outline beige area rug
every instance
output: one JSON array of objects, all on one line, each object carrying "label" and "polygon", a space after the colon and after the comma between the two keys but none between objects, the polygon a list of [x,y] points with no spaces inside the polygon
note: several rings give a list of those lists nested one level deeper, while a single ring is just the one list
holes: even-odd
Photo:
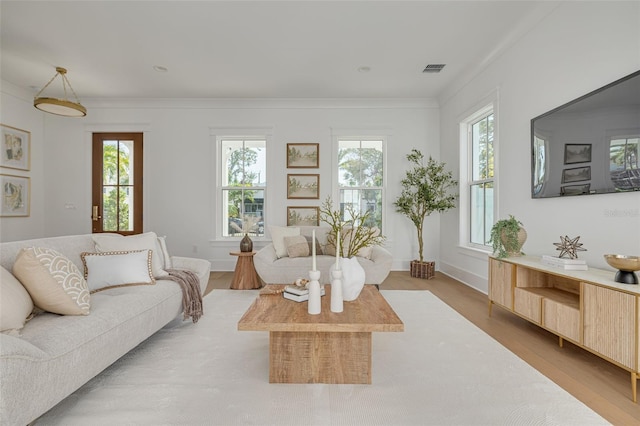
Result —
[{"label": "beige area rug", "polygon": [[373,333],[373,383],[369,385],[336,385],[314,384],[286,385],[268,383],[268,332],[237,332],[237,322],[256,296],[258,291],[214,290],[205,300],[205,316],[196,324],[175,321],[146,341],[36,421],[37,425],[406,425],[583,425],[607,424],[601,417],[502,346],[429,292],[383,291],[384,296],[405,323],[405,333]]}]

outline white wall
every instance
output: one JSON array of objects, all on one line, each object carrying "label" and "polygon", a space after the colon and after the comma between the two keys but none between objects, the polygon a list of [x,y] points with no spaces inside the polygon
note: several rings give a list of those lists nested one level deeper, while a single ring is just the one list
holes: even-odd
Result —
[{"label": "white wall", "polygon": [[[470,81],[458,81],[441,99],[441,158],[448,163],[457,164],[459,156],[459,122],[463,114],[490,92],[497,90],[499,114],[498,192],[499,202],[497,218],[505,218],[512,214],[522,221],[529,235],[523,249],[528,255],[556,254],[554,243],[560,241],[560,235],[578,236],[588,251],[578,254],[593,267],[610,269],[602,257],[606,253],[640,255],[640,192],[563,198],[530,199],[530,119],[640,69],[640,2],[563,2]],[[459,247],[459,214],[455,212],[441,217],[440,269],[482,291],[487,292],[487,255],[470,252]]]},{"label": "white wall", "polygon": [[[439,111],[434,101],[422,100],[359,101],[345,100],[154,100],[136,101],[114,100],[107,101],[83,100],[89,114],[81,120],[47,115],[45,119],[45,143],[34,147],[46,160],[38,178],[39,185],[45,185],[44,203],[47,212],[43,234],[49,236],[91,232],[91,200],[90,175],[91,131],[144,131],[144,228],[168,236],[168,248],[173,254],[204,258],[211,261],[213,270],[233,270],[236,258],[229,255],[229,251],[237,251],[239,242],[216,241],[214,237],[214,218],[217,207],[213,196],[215,171],[212,128],[262,127],[273,129],[272,145],[268,146],[268,185],[266,219],[268,224],[285,225],[287,205],[319,205],[327,196],[332,195],[333,170],[331,162],[332,144],[331,129],[360,129],[388,134],[386,196],[387,218],[384,233],[388,236],[387,247],[394,255],[394,269],[408,269],[408,262],[418,254],[414,228],[410,221],[394,212],[392,203],[400,192],[401,171],[406,165],[405,155],[414,147],[437,157],[439,153]],[[320,146],[320,170],[296,171],[321,174],[320,200],[286,200],[286,144],[292,142],[318,142]],[[427,225],[425,255],[431,258],[438,258],[439,220],[433,217]],[[261,248],[266,242],[255,241],[254,247]],[[11,237],[20,240],[20,232]]]},{"label": "white wall", "polygon": [[28,94],[16,87],[3,81],[1,87],[2,94],[0,98],[0,123],[31,132],[31,153],[30,170],[26,171],[14,169],[0,168],[0,174],[4,174],[30,177],[31,200],[30,215],[26,217],[6,217],[0,218],[0,241],[8,241],[41,237],[45,232],[45,218],[46,212],[44,206],[45,183],[43,163],[44,159],[43,148],[44,144],[43,131],[44,122],[42,113],[35,109]]}]

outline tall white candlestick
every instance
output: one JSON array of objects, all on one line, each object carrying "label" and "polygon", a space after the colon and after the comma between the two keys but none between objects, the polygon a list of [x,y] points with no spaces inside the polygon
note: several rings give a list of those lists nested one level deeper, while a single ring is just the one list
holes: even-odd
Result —
[{"label": "tall white candlestick", "polygon": [[312,233],[312,270],[315,271],[317,270],[316,265],[316,245],[315,234],[315,230],[313,230]]},{"label": "tall white candlestick", "polygon": [[341,253],[340,248],[340,232],[338,229],[337,233],[336,244],[336,266],[335,270],[340,270],[340,266],[339,261]]}]

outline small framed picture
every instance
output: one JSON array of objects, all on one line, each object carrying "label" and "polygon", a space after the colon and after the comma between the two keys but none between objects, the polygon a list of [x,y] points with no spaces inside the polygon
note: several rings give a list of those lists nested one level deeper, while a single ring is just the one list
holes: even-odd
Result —
[{"label": "small framed picture", "polygon": [[2,124],[0,124],[1,138],[0,167],[22,170],[30,170],[30,132]]},{"label": "small framed picture", "polygon": [[287,199],[319,199],[319,174],[287,174]]},{"label": "small framed picture", "polygon": [[562,179],[562,183],[567,183],[583,181],[587,181],[591,179],[591,166],[583,166],[585,167],[569,168],[563,170]]},{"label": "small framed picture", "polygon": [[590,184],[578,184],[576,185],[566,185],[561,187],[561,194],[564,195],[572,195],[589,194],[590,190]]},{"label": "small framed picture", "polygon": [[319,168],[319,143],[287,143],[287,168]]},{"label": "small framed picture", "polygon": [[591,144],[565,144],[564,164],[571,164],[580,163],[591,162]]},{"label": "small framed picture", "polygon": [[304,206],[300,207],[296,206],[288,206],[287,209],[287,226],[319,226],[319,207],[314,207]]},{"label": "small framed picture", "polygon": [[0,174],[0,188],[2,188],[2,195],[0,199],[0,217],[12,217],[29,216],[30,208],[30,177],[8,175]]}]

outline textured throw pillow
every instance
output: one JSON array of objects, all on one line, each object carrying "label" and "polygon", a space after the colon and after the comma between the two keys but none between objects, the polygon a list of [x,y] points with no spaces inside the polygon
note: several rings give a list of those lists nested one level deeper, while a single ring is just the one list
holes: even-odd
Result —
[{"label": "textured throw pillow", "polygon": [[94,293],[108,288],[129,286],[136,285],[152,285],[156,283],[152,273],[152,255],[151,250],[137,250],[139,251],[121,252],[89,253],[85,252],[80,254],[84,265],[84,273],[90,292]]},{"label": "textured throw pillow", "polygon": [[[318,239],[316,237],[316,243],[315,241],[316,247],[316,254],[318,255],[322,255],[323,253],[322,246]],[[306,236],[304,237],[307,242],[309,253],[310,255],[312,252],[312,236]]]},{"label": "textured throw pillow", "polygon": [[33,302],[29,294],[20,282],[9,271],[0,266],[0,331],[18,330],[22,328],[34,307]]},{"label": "textured throw pillow", "polygon": [[57,251],[46,248],[25,248],[20,251],[13,266],[13,273],[20,281],[29,293],[35,305],[42,310],[63,315],[88,315],[90,311],[90,295],[86,281],[80,271],[73,262]]},{"label": "textured throw pillow", "polygon": [[304,236],[298,235],[299,236],[288,237],[284,237],[284,241],[287,251],[288,256],[292,258],[297,257],[308,257],[311,252],[307,240]]},{"label": "textured throw pillow", "polygon": [[157,236],[153,231],[141,234],[126,236],[116,234],[93,234],[93,238],[95,245],[96,251],[101,252],[132,251],[143,250],[147,249],[152,251],[152,266],[153,276],[158,278],[167,276],[168,274],[163,268],[162,251]]},{"label": "textured throw pillow", "polygon": [[277,258],[285,257],[288,255],[284,239],[286,237],[296,236],[300,235],[300,228],[294,227],[285,227],[271,226],[269,227],[273,245],[276,253]]}]

